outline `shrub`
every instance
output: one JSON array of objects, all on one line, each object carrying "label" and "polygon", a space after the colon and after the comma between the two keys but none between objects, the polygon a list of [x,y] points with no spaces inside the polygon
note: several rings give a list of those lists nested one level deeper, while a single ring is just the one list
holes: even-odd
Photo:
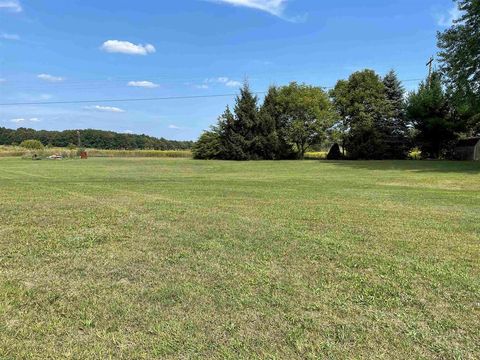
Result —
[{"label": "shrub", "polygon": [[43,150],[44,148],[44,146],[40,141],[36,140],[25,140],[19,145],[22,147],[26,149],[33,150]]},{"label": "shrub", "polygon": [[340,160],[343,158],[343,154],[341,152],[340,147],[338,143],[335,143],[331,148],[327,156],[327,159],[330,160]]},{"label": "shrub", "polygon": [[201,136],[195,144],[192,149],[193,157],[196,159],[216,159],[220,157],[220,153],[221,143],[220,137],[217,132],[211,131],[205,131]]},{"label": "shrub", "polygon": [[422,158],[422,154],[421,150],[417,147],[415,147],[415,148],[411,150],[408,156],[409,159],[414,160],[420,160]]},{"label": "shrub", "polygon": [[306,152],[305,155],[304,159],[307,160],[325,160],[327,155],[327,153],[323,151],[316,151],[314,152]]}]

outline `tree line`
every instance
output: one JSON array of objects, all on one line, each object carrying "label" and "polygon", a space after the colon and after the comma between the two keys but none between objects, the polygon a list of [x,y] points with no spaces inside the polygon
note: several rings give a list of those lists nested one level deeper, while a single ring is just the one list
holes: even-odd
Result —
[{"label": "tree line", "polygon": [[440,69],[431,73],[419,86],[417,90],[407,94],[394,70],[382,77],[369,69],[353,73],[348,79],[339,81],[329,93],[319,87],[294,82],[285,86],[271,86],[261,105],[246,82],[235,100],[234,109],[227,107],[215,126],[202,134],[193,148],[194,157],[200,159],[248,160],[263,159],[285,159],[302,158],[309,148],[334,143],[329,158],[372,159],[405,159],[413,147],[419,148],[424,158],[447,158],[452,156],[455,143],[459,138],[480,135],[480,0],[458,0],[458,6],[462,15],[449,30],[438,34]]},{"label": "tree line", "polygon": [[128,134],[109,131],[96,130],[90,129],[82,130],[51,131],[42,130],[38,131],[33,129],[25,128],[11,129],[0,127],[0,145],[18,145],[27,140],[38,140],[45,146],[58,147],[78,146],[78,131],[80,132],[80,142],[82,147],[90,148],[116,150],[124,149],[128,150],[141,149],[170,150],[184,150],[191,149],[194,142],[190,141],[175,141],[162,138],[157,138],[145,135]]}]

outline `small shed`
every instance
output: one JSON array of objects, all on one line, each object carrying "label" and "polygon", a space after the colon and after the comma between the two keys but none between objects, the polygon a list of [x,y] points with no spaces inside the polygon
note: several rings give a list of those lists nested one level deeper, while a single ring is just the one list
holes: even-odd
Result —
[{"label": "small shed", "polygon": [[457,142],[455,149],[455,158],[459,160],[473,160],[480,161],[480,137],[473,137],[475,138],[462,139]]}]

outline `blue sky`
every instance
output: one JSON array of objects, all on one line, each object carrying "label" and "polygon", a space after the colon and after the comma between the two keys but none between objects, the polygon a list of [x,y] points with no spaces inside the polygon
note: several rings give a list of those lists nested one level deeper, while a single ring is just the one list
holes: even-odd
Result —
[{"label": "blue sky", "polygon": [[[247,77],[254,91],[265,91],[270,84],[282,85],[294,80],[322,86],[332,86],[339,79],[348,77],[351,72],[365,68],[372,68],[382,75],[392,68],[405,80],[424,78],[426,74],[425,62],[436,52],[436,31],[445,29],[456,14],[451,0],[402,0],[396,1],[374,0],[175,0],[0,0],[0,103],[19,103],[214,95],[235,93],[243,80]],[[126,132],[144,133],[174,139],[196,139],[202,130],[213,124],[233,97],[220,97],[143,102],[101,102],[97,103],[0,106],[0,126],[45,129],[93,128]],[[404,86],[412,90],[419,82],[407,81]]]}]

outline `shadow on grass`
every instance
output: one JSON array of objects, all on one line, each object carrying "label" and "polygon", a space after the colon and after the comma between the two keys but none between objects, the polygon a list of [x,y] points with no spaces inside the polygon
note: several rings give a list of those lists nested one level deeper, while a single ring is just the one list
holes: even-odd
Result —
[{"label": "shadow on grass", "polygon": [[480,173],[480,161],[454,161],[432,160],[376,160],[368,161],[358,160],[356,161],[346,160],[344,161],[328,161],[328,163],[341,167],[346,167],[354,169],[361,169],[374,171],[391,170],[422,172],[462,173],[471,174],[475,175]]}]

